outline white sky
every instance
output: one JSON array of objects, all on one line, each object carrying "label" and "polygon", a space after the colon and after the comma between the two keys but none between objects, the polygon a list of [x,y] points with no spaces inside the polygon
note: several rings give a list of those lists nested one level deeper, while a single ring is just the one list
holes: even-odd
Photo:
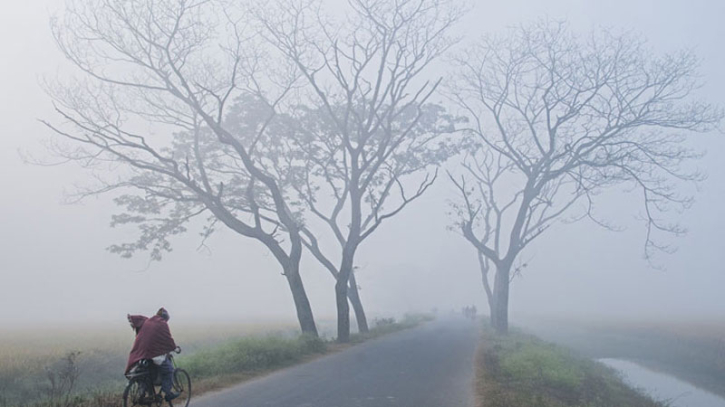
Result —
[{"label": "white sky", "polygon": [[[0,323],[4,326],[38,322],[75,323],[85,321],[122,324],[126,313],[148,313],[165,305],[178,320],[217,319],[294,318],[291,296],[275,262],[258,243],[223,231],[208,243],[212,253],[196,251],[199,241],[194,233],[175,241],[175,251],[162,262],[148,265],[143,256],[128,262],[104,251],[108,245],[129,239],[135,231],[108,227],[114,207],[108,198],[92,199],[81,205],[62,205],[63,192],[87,181],[87,174],[71,165],[47,168],[23,164],[18,151],[45,157],[43,143],[50,135],[36,119],[54,119],[51,103],[39,86],[41,78],[63,72],[63,61],[53,45],[48,26],[50,11],[59,7],[61,0],[32,0],[4,3],[0,17],[0,161]],[[690,231],[676,254],[662,258],[669,268],[664,272],[650,269],[642,259],[643,231],[631,220],[638,210],[619,194],[606,197],[611,213],[630,227],[625,233],[608,233],[585,223],[554,229],[531,251],[531,265],[512,288],[512,315],[560,313],[595,316],[689,317],[699,315],[725,317],[725,301],[721,293],[725,284],[725,245],[722,238],[725,222],[722,212],[725,140],[721,134],[695,136],[693,143],[709,153],[699,164],[710,176],[697,195],[697,204],[680,218]],[[442,179],[429,196],[379,230],[360,252],[358,277],[366,307],[373,316],[436,307],[445,310],[473,303],[486,309],[474,252],[463,239],[446,231],[445,196],[453,191]],[[649,38],[653,46],[661,51],[693,46],[704,60],[701,72],[709,85],[702,92],[711,102],[725,104],[725,53],[723,48],[725,4],[722,0],[613,0],[607,1],[543,0],[512,0],[504,1],[478,1],[463,27],[472,36],[544,15],[568,19],[580,30],[597,24],[636,29]],[[302,274],[317,318],[334,316],[333,280],[308,258]]]}]

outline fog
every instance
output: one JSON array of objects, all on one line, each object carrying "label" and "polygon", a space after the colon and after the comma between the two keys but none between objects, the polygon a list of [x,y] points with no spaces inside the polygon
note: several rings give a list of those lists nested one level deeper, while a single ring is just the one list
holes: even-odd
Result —
[{"label": "fog", "polygon": [[[173,239],[174,250],[160,262],[150,262],[142,253],[127,261],[105,250],[109,245],[133,239],[137,232],[131,227],[110,228],[110,216],[117,211],[109,196],[87,199],[79,204],[64,204],[67,193],[92,181],[89,173],[73,164],[44,167],[25,163],[24,157],[54,159],[44,146],[51,134],[37,119],[55,119],[52,104],[40,85],[46,78],[67,75],[72,71],[52,41],[48,17],[62,6],[62,1],[38,0],[2,4],[0,14],[0,134],[4,143],[0,153],[0,322],[5,327],[43,324],[66,325],[89,323],[124,324],[126,313],[150,313],[160,306],[167,307],[176,321],[295,321],[294,306],[278,263],[261,244],[223,229],[202,245],[197,229]],[[715,133],[691,135],[690,144],[707,155],[696,165],[710,176],[694,192],[696,202],[688,212],[669,214],[688,228],[688,234],[676,240],[677,253],[657,255],[665,270],[653,269],[642,257],[645,230],[636,218],[642,208],[623,191],[612,191],[600,197],[599,208],[625,230],[609,232],[588,221],[557,225],[522,255],[529,265],[511,287],[511,321],[528,316],[565,316],[591,318],[700,319],[725,318],[725,268],[724,218],[721,213],[725,190],[722,177],[725,172],[725,138]],[[459,235],[448,230],[448,202],[456,193],[446,178],[442,176],[426,195],[383,226],[362,246],[355,262],[362,298],[370,316],[386,316],[436,308],[443,312],[474,303],[480,311],[487,308],[474,248]],[[714,104],[725,104],[725,54],[723,50],[725,3],[714,0],[637,0],[633,1],[517,0],[503,2],[479,1],[460,25],[467,40],[542,16],[567,19],[578,31],[604,26],[640,31],[658,52],[692,47],[703,61],[700,72],[707,85],[697,93]],[[334,280],[310,255],[303,255],[302,274],[316,319],[335,318]]]}]

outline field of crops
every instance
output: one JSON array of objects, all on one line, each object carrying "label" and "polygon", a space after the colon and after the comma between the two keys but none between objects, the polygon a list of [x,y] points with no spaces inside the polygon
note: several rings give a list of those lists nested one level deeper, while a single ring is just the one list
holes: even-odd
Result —
[{"label": "field of crops", "polygon": [[[133,331],[126,325],[111,326],[21,329],[0,332],[0,406],[17,404],[22,401],[29,402],[46,397],[53,389],[52,379],[69,368],[68,355],[75,355],[72,368],[76,369],[78,378],[74,386],[78,393],[110,391],[122,389],[125,382],[123,374],[127,356],[134,339]],[[202,349],[207,349],[236,338],[261,336],[294,337],[298,331],[296,325],[281,323],[258,323],[175,325],[171,322],[171,328],[176,341],[183,349],[183,356],[192,355]]]}]

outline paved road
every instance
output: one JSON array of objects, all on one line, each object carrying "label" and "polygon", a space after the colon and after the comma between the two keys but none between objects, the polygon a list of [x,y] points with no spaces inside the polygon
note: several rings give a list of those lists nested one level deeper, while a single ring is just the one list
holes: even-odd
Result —
[{"label": "paved road", "polygon": [[306,364],[293,367],[219,392],[211,393],[192,401],[189,407],[473,407],[473,358],[478,336],[475,324],[468,320],[454,318],[429,323],[417,328],[400,332],[358,345],[338,354],[330,355]]}]

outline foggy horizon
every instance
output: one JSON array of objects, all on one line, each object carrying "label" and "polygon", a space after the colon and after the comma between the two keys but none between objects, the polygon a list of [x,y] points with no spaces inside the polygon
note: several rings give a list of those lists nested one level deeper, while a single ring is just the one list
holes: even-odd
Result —
[{"label": "foggy horizon", "polygon": [[[42,89],[43,78],[67,77],[73,73],[52,40],[49,25],[50,14],[62,8],[64,1],[42,0],[4,6],[11,11],[0,13],[0,49],[5,50],[0,65],[0,85],[5,95],[0,102],[0,129],[7,144],[0,151],[3,198],[0,202],[0,323],[7,329],[39,325],[70,326],[81,324],[126,325],[126,313],[148,315],[162,305],[171,311],[172,324],[264,320],[295,322],[294,305],[278,263],[260,243],[221,229],[200,247],[199,226],[172,238],[173,250],[159,262],[150,262],[147,254],[139,253],[129,261],[105,250],[113,244],[131,240],[138,234],[133,226],[109,227],[112,214],[118,212],[109,195],[91,197],[78,204],[63,204],[65,193],[92,182],[91,173],[73,164],[44,167],[24,163],[23,156],[55,160],[44,145],[52,135],[38,120],[56,120],[50,99]],[[636,217],[641,210],[625,190],[611,190],[599,197],[604,217],[625,228],[621,233],[604,230],[590,221],[556,225],[522,254],[528,265],[511,287],[511,322],[533,317],[690,321],[725,318],[724,284],[725,242],[721,235],[725,222],[720,210],[725,199],[725,161],[720,156],[725,150],[723,132],[688,135],[687,145],[707,154],[693,164],[710,176],[692,191],[696,202],[687,212],[667,214],[687,228],[688,234],[672,241],[679,249],[673,254],[658,254],[654,262],[666,266],[665,270],[652,269],[642,257],[645,230]],[[473,304],[484,314],[488,311],[474,248],[457,233],[449,231],[448,203],[456,194],[446,176],[440,176],[429,192],[386,224],[361,246],[355,265],[361,295],[370,319],[436,309],[442,314]],[[605,4],[558,0],[544,2],[517,0],[503,4],[492,2],[476,4],[459,25],[468,40],[542,17],[567,20],[576,31],[587,32],[598,25],[641,33],[658,54],[691,47],[702,61],[699,71],[706,85],[696,95],[718,106],[725,105],[725,55],[722,51],[724,3],[702,0],[687,2],[630,1],[618,0]],[[334,281],[307,251],[302,258],[302,275],[316,320],[335,319]],[[446,76],[437,68],[435,76]]]}]

